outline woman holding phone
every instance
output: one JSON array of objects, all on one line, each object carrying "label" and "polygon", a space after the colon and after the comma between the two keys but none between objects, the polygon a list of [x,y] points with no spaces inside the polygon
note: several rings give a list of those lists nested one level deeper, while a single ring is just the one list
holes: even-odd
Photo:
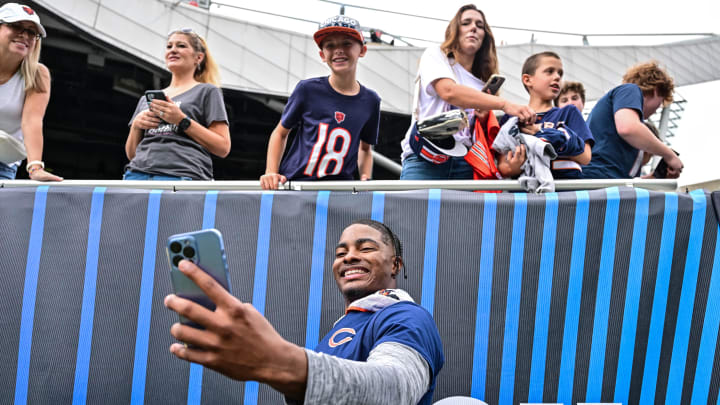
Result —
[{"label": "woman holding phone", "polygon": [[[498,73],[498,65],[494,37],[482,11],[470,3],[460,8],[448,25],[446,29],[444,42],[439,46],[428,47],[421,57],[417,77],[418,87],[416,97],[417,103],[408,133],[402,143],[402,166],[401,179],[414,180],[447,179],[473,179],[473,168],[460,156],[448,156],[441,153],[435,154],[417,143],[411,144],[411,134],[417,121],[454,109],[463,108],[472,121],[477,114],[485,116],[489,110],[502,110],[506,113],[519,117],[521,121],[534,121],[535,115],[531,108],[512,103],[500,97],[481,91],[492,75]],[[453,135],[454,141],[470,148],[474,142],[470,128],[466,128]],[[413,140],[420,139],[413,136]]]},{"label": "woman holding phone", "polygon": [[224,157],[229,154],[231,142],[227,115],[219,82],[218,68],[208,49],[206,41],[190,28],[171,31],[168,35],[165,54],[166,65],[172,74],[170,85],[162,91],[150,91],[139,100],[129,125],[130,129],[125,148],[129,161],[123,179],[128,180],[211,180],[213,176],[212,155]]},{"label": "woman holding phone", "polygon": [[46,37],[46,32],[34,10],[27,6],[15,3],[6,3],[0,9],[0,134],[2,138],[0,169],[0,179],[15,179],[18,167],[24,156],[28,157],[26,168],[30,179],[42,181],[59,181],[63,179],[46,171],[42,160],[43,146],[43,119],[50,97],[50,76],[48,68],[39,63],[41,47],[41,38]]}]

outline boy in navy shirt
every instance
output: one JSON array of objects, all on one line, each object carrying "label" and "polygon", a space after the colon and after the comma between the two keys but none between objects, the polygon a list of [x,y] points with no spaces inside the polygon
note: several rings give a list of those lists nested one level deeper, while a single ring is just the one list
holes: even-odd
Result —
[{"label": "boy in navy shirt", "polygon": [[[299,82],[289,99],[279,123],[272,133],[269,141],[265,174],[260,177],[262,189],[277,189],[279,183],[284,183],[288,180],[353,180],[355,171],[359,169],[360,180],[368,180],[372,174],[372,145],[376,144],[378,135],[380,110],[380,96],[356,81],[357,62],[367,51],[357,20],[341,15],[327,19],[313,36],[320,49],[320,58],[331,68],[330,76],[307,79]],[[292,128],[296,128],[296,135],[285,157],[281,160],[286,147],[288,134]]]},{"label": "boy in navy shirt", "polygon": [[[552,176],[556,179],[572,179],[581,178],[581,165],[589,163],[591,159],[591,149],[594,139],[580,112],[573,104],[560,108],[552,106],[560,91],[560,83],[564,72],[560,57],[552,52],[542,52],[526,58],[522,70],[522,82],[531,97],[528,106],[538,113],[536,124],[520,126],[520,131],[543,139],[552,143],[559,157],[551,163]],[[517,153],[510,153],[498,156],[498,169],[505,178],[519,175],[525,159],[524,147]],[[502,117],[500,124],[501,126],[510,117]]]},{"label": "boy in navy shirt", "polygon": [[674,88],[673,79],[656,62],[652,61],[634,66],[628,70],[623,78],[623,84],[611,90],[597,102],[588,118],[588,124],[597,140],[590,165],[583,167],[583,177],[592,179],[631,178],[638,175],[644,153],[661,156],[667,164],[667,178],[677,178],[682,170],[684,164],[671,149],[653,135],[651,131],[643,124],[643,119],[649,118],[660,106],[671,102]]}]

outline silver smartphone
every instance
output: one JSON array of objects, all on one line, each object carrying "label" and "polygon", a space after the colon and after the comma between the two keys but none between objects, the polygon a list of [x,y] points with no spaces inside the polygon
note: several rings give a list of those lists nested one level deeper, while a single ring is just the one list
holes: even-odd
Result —
[{"label": "silver smartphone", "polygon": [[[166,250],[170,267],[171,281],[176,295],[193,301],[213,311],[216,305],[196,284],[182,273],[177,267],[181,260],[188,260],[194,263],[223,286],[226,290],[230,291],[229,278],[227,260],[221,233],[215,229],[203,230],[173,235],[168,238]],[[198,328],[202,327],[180,315],[181,323]]]}]

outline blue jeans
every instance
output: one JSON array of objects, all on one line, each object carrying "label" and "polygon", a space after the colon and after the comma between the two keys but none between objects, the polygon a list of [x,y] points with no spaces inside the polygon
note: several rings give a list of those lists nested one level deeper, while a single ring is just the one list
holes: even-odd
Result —
[{"label": "blue jeans", "polygon": [[10,164],[10,165],[0,162],[0,179],[15,180],[18,167],[18,165],[16,164]]},{"label": "blue jeans", "polygon": [[156,175],[132,170],[128,169],[123,176],[123,180],[144,180],[167,181],[192,180],[192,178],[188,177],[173,176],[163,175]]},{"label": "blue jeans", "polygon": [[463,157],[451,157],[447,162],[440,164],[435,164],[419,158],[414,153],[403,160],[400,180],[473,180],[473,171],[471,166],[465,161]]}]

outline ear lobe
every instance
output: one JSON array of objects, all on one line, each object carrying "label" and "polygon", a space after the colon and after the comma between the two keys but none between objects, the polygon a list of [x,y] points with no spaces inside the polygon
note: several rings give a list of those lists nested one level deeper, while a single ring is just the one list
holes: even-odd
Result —
[{"label": "ear lobe", "polygon": [[367,47],[366,45],[362,45],[362,49],[360,55],[359,53],[359,57],[364,57],[367,52]]},{"label": "ear lobe", "polygon": [[522,77],[522,83],[526,86],[532,85],[531,84],[532,80],[531,76],[527,74],[523,74]]}]

